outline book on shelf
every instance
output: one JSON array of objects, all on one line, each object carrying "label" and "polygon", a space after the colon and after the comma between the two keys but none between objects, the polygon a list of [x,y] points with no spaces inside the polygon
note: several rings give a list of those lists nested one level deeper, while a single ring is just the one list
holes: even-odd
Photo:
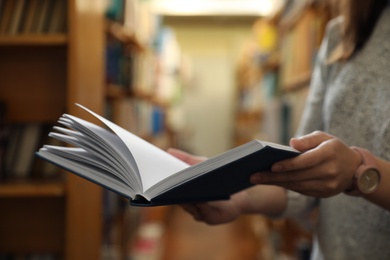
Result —
[{"label": "book on shelf", "polygon": [[39,1],[41,0],[31,0],[27,1],[29,2],[25,15],[22,26],[21,31],[23,33],[31,33],[35,32],[34,23],[35,19],[38,19],[34,17],[37,15],[37,14],[39,6]]},{"label": "book on shelf", "polygon": [[5,129],[6,141],[4,145],[5,149],[5,177],[10,177],[11,173],[13,170],[14,162],[14,158],[18,157],[17,156],[17,152],[19,144],[19,142],[22,138],[22,126],[18,124],[14,124],[16,125],[7,125],[3,128]]},{"label": "book on shelf", "polygon": [[43,33],[60,33],[66,31],[66,7],[67,3],[66,0],[0,0],[0,33],[9,35]]},{"label": "book on shelf", "polygon": [[27,178],[30,174],[34,160],[34,156],[32,156],[37,148],[42,135],[41,133],[42,129],[42,125],[37,123],[32,123],[22,126],[21,135],[18,141],[17,152],[15,157],[14,155],[12,171],[13,177],[20,178]]},{"label": "book on shelf", "polygon": [[112,20],[115,21],[121,22],[123,21],[124,11],[124,7],[125,3],[124,0],[109,0],[107,5],[106,14],[105,14],[107,18]]},{"label": "book on shelf", "polygon": [[18,123],[19,124],[5,124],[3,128],[5,140],[3,144],[4,154],[4,170],[3,179],[15,178],[22,179],[31,177],[32,171],[37,160],[34,156],[34,153],[42,144],[44,133],[47,135],[48,131],[44,132],[44,126],[39,123],[26,123],[22,124]]},{"label": "book on shelf", "polygon": [[54,1],[50,0],[40,0],[42,1],[36,18],[37,19],[36,24],[36,32],[39,33],[45,33],[47,30],[48,25],[51,13],[52,10],[51,10]]},{"label": "book on shelf", "polygon": [[65,32],[66,30],[66,14],[67,2],[64,0],[55,0],[52,9],[51,19],[49,19],[48,23],[48,33],[58,33]]},{"label": "book on shelf", "polygon": [[63,145],[55,139],[47,137],[52,127],[52,126],[45,123],[30,122],[18,123],[11,123],[6,121],[5,116],[5,104],[0,102],[0,180],[24,179],[33,178],[55,178],[59,177],[58,172],[58,168],[44,161],[40,160],[34,156],[35,151],[40,148],[43,144],[50,144]]},{"label": "book on shelf", "polygon": [[[27,176],[28,178],[36,180],[57,180],[63,177],[62,171],[56,166],[46,161],[40,159],[34,156],[32,156],[34,158],[33,162],[28,170],[29,174]],[[53,145],[64,145],[64,143],[59,140],[52,138],[51,139],[48,135],[52,129],[52,125],[44,124],[42,126],[41,135],[33,153],[32,154],[44,144]],[[31,156],[31,152],[30,155]]]},{"label": "book on shelf", "polygon": [[300,153],[290,147],[254,140],[197,164],[190,166],[161,149],[151,144],[85,107],[77,105],[82,109],[88,112],[105,124],[107,129],[77,117],[65,113],[58,121],[62,126],[55,126],[49,136],[60,140],[73,146],[57,146],[45,145],[36,152],[37,156],[86,179],[100,185],[129,199],[132,205],[141,206],[154,206],[228,199],[232,194],[252,186],[249,180],[252,173],[270,169],[271,165],[278,161],[296,156]]},{"label": "book on shelf", "polygon": [[2,9],[0,15],[0,33],[3,34],[7,34],[11,23],[13,11],[14,11],[16,1],[12,1],[8,0],[9,1],[4,1],[4,3],[2,3]]},{"label": "book on shelf", "polygon": [[17,34],[21,31],[20,30],[22,24],[22,20],[24,16],[24,13],[26,8],[26,4],[27,4],[26,0],[15,0],[15,6],[13,11],[12,18],[10,22],[8,34]]}]

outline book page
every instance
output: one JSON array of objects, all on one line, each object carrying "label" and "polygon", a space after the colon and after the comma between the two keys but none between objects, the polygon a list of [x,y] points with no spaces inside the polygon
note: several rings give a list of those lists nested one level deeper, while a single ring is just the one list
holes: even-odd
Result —
[{"label": "book page", "polygon": [[83,106],[79,104],[77,105],[93,115],[101,121],[115,133],[119,136],[131,152],[137,164],[141,177],[144,191],[148,189],[152,186],[177,172],[186,168],[190,166],[189,165],[180,160],[157,147],[151,144],[126,130]]},{"label": "book page", "polygon": [[[75,140],[63,141],[72,143],[77,146],[83,148],[96,156],[100,157],[103,160],[109,159],[114,170],[122,173],[122,175],[128,178],[130,183],[137,186],[139,192],[142,192],[142,183],[138,168],[131,153],[121,139],[110,131],[104,128],[91,123],[85,120],[66,114],[65,114],[60,118],[59,123],[77,131],[71,131],[71,130],[58,127],[54,127],[54,129],[63,133],[69,136],[73,136]],[[58,139],[58,134],[52,133],[49,134],[52,136],[56,135]]]},{"label": "book page", "polygon": [[[111,176],[104,171],[103,168],[93,167],[89,164],[84,162],[72,160],[68,158],[60,156],[54,153],[51,153],[48,149],[48,147],[42,147],[37,154],[37,155],[44,159],[61,167],[82,177],[120,194],[125,197],[130,198],[134,198],[136,194],[134,190],[124,182],[118,178]],[[62,147],[61,150],[66,148]]]},{"label": "book page", "polygon": [[[99,146],[95,146],[93,142],[89,141],[88,145],[76,138],[71,136],[53,132],[50,132],[49,136],[62,141],[76,146],[81,148],[85,151],[89,151],[91,156],[95,156],[99,161],[102,164],[109,168],[108,172],[120,178],[125,182],[133,187],[136,191],[141,191],[141,185],[139,180],[132,175],[129,176],[128,169],[122,167],[111,158],[108,153],[97,153],[93,150],[99,151],[103,151]],[[82,160],[86,160],[77,150],[67,149],[69,147],[63,147],[61,150],[60,148],[54,149],[46,149],[50,151],[50,152],[58,154],[60,150],[69,151],[67,154],[61,153],[62,156],[66,158],[70,158],[70,151],[74,152],[74,157],[81,157]],[[64,131],[70,131],[68,130],[57,127],[53,128]],[[94,149],[90,149],[91,147],[95,147]],[[45,145],[44,147],[50,147]],[[72,160],[76,160],[75,158]]]}]

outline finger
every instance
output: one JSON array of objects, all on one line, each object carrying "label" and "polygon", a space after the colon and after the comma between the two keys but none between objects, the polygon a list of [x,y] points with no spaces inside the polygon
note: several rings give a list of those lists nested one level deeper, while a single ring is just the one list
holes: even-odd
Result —
[{"label": "finger", "polygon": [[300,181],[298,182],[278,182],[271,185],[274,185],[285,188],[286,189],[298,192],[299,193],[305,194],[309,193],[318,192],[318,182],[316,181]]},{"label": "finger", "polygon": [[310,150],[293,158],[281,161],[273,164],[271,170],[276,173],[277,172],[297,171],[304,170],[309,170],[315,167],[316,171],[326,163],[331,156],[332,150],[324,149],[320,149],[323,145],[326,145],[326,141],[317,147],[319,148],[315,148]]},{"label": "finger", "polygon": [[181,150],[180,150],[173,148],[169,148],[167,151],[168,153],[181,160],[191,165],[204,161],[206,159],[205,157],[195,156]]},{"label": "finger", "polygon": [[[267,171],[256,173],[251,175],[250,179],[251,183],[256,184],[276,184],[280,182],[299,182],[313,180],[321,180],[329,178],[329,176],[322,173],[326,172],[326,164],[316,164],[315,168],[305,166],[304,169],[292,170],[279,172]],[[295,166],[295,165],[289,167],[289,169]]]},{"label": "finger", "polygon": [[306,195],[314,197],[323,198],[333,196],[340,193],[345,190],[339,188],[334,182],[328,182],[324,183],[323,181],[313,180],[308,180],[310,181],[290,182],[282,182],[271,184],[274,185],[279,186],[284,188],[290,190]]},{"label": "finger", "polygon": [[321,131],[315,131],[311,133],[297,138],[292,138],[290,141],[290,145],[294,148],[302,152],[305,152],[316,147],[321,144],[321,143],[330,139],[334,138],[333,136]]},{"label": "finger", "polygon": [[191,215],[192,215],[195,220],[201,220],[201,213],[199,209],[196,204],[182,204],[181,207],[187,212]]}]

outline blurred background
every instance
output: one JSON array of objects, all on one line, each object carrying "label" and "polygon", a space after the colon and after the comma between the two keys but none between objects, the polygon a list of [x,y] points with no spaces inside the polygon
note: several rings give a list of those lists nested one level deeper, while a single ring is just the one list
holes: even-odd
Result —
[{"label": "blurred background", "polygon": [[314,0],[95,0],[0,0],[0,259],[79,259],[178,260],[207,259],[214,260],[257,259],[309,259],[311,234],[290,220],[274,220],[259,216],[243,216],[231,223],[218,226],[209,226],[196,222],[178,206],[147,208],[132,207],[121,197],[35,158],[34,152],[44,144],[56,144],[46,136],[63,112],[89,119],[73,103],[80,103],[163,149],[174,147],[196,154],[211,157],[255,138],[285,144],[294,136],[305,102],[314,61],[330,14],[324,1]]}]

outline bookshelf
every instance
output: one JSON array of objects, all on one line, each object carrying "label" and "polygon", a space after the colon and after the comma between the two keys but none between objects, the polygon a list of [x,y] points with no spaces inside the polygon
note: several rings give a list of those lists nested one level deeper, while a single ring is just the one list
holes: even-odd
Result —
[{"label": "bookshelf", "polygon": [[[169,31],[160,32],[158,20],[147,12],[147,1],[131,0],[109,2],[122,3],[112,17],[107,8],[108,1],[62,0],[2,0],[0,11],[0,87],[0,124],[8,129],[5,134],[0,130],[1,171],[0,176],[0,203],[2,207],[0,217],[0,257],[48,256],[52,259],[98,259],[106,257],[125,259],[131,252],[132,240],[138,233],[139,226],[144,223],[161,221],[168,209],[164,207],[142,211],[128,206],[128,201],[104,190],[93,184],[72,174],[52,169],[47,175],[33,157],[34,150],[24,152],[35,170],[23,172],[23,177],[15,178],[13,168],[4,167],[10,157],[12,162],[20,157],[18,153],[10,156],[8,138],[14,135],[12,130],[32,125],[54,125],[61,114],[65,112],[99,123],[73,104],[79,103],[123,126],[162,148],[174,145],[175,135],[168,122],[169,106],[177,99],[176,88],[180,88],[179,56],[160,58],[166,50],[164,37]],[[108,79],[108,63],[107,50],[111,43],[125,53],[116,62],[120,62],[119,71],[114,71],[114,80]],[[42,23],[40,29],[26,29],[26,21],[33,9],[40,14],[33,17]],[[22,10],[18,20],[21,25],[11,32],[8,24],[14,19],[16,4]],[[58,16],[63,18],[56,22],[58,29],[50,28],[54,18],[58,20]],[[167,58],[175,63],[165,64]],[[145,21],[145,27],[136,21]],[[43,14],[40,9],[50,10]],[[131,5],[137,10],[128,10]],[[25,150],[18,144],[18,150]],[[6,155],[4,160],[3,149]],[[124,67],[123,60],[127,62]]]},{"label": "bookshelf", "polygon": [[[253,35],[243,50],[237,71],[237,79],[238,99],[237,104],[235,140],[237,144],[257,138],[274,142],[287,144],[297,129],[309,89],[310,81],[316,55],[324,34],[325,25],[329,19],[329,10],[320,1],[310,0],[291,1],[273,17],[267,18],[259,18],[253,25]],[[304,231],[295,223],[289,220],[278,221],[268,220],[267,225],[271,233],[278,237],[280,244],[275,248],[276,254],[281,253],[293,258],[298,257],[298,250],[310,250],[310,234]],[[273,37],[277,38],[273,45],[268,44]],[[299,248],[299,243],[305,242],[305,248]]]},{"label": "bookshelf", "polygon": [[[178,100],[181,86],[181,67],[180,51],[173,32],[162,25],[160,17],[150,12],[150,1],[128,0],[126,1],[111,1],[105,12],[105,69],[104,90],[105,94],[104,113],[110,120],[162,149],[175,146],[175,132],[169,123],[170,111],[171,106]],[[149,238],[143,238],[145,231],[151,229],[159,237],[163,228],[163,220],[170,207],[162,207],[142,209],[130,207],[128,202],[119,196],[110,192],[104,191],[105,203],[102,208],[106,217],[104,224],[104,257],[118,259],[150,257],[157,248],[149,248],[147,253],[142,247]]]},{"label": "bookshelf", "polygon": [[[158,143],[161,148],[166,148],[174,143],[173,131],[168,123],[170,107],[180,100],[180,93],[183,86],[182,78],[180,49],[178,45],[173,31],[163,26],[161,18],[151,12],[149,1],[129,0],[127,1],[113,1],[106,11],[105,27],[106,31],[106,51],[105,92],[106,100],[105,105],[107,117],[111,118],[118,124],[151,142]],[[166,145],[162,145],[160,140],[168,138]],[[125,115],[125,110],[129,115]],[[133,119],[131,123],[129,118]]]},{"label": "bookshelf", "polygon": [[277,23],[273,20],[260,18],[252,25],[252,35],[243,47],[237,68],[237,94],[238,98],[237,103],[235,133],[235,141],[236,145],[245,143],[255,138],[276,141],[270,137],[261,133],[263,123],[269,119],[266,116],[268,110],[274,106],[274,100],[279,93],[278,85],[279,81],[279,77],[278,73],[280,66],[278,44],[278,36]]},{"label": "bookshelf", "polygon": [[309,85],[310,77],[318,49],[324,34],[325,23],[329,19],[325,7],[319,3],[308,1],[302,1],[302,3],[291,7],[280,20],[279,24],[281,39],[281,61],[283,64],[281,71],[281,88],[286,92],[295,90]]},{"label": "bookshelf", "polygon": [[[1,4],[0,21],[1,26],[0,35],[0,100],[5,108],[3,123],[7,125],[15,124],[26,125],[33,123],[53,125],[61,114],[66,112],[81,116],[80,111],[74,106],[75,102],[81,103],[99,113],[103,113],[104,90],[103,81],[104,61],[103,50],[104,43],[103,24],[104,1],[58,0],[2,0]],[[102,241],[102,192],[100,188],[71,174],[57,172],[53,178],[32,178],[28,173],[24,179],[15,180],[10,172],[4,172],[2,167],[2,174],[8,176],[0,181],[0,202],[2,206],[0,220],[0,255],[13,257],[38,256],[49,256],[53,259],[99,259]]]},{"label": "bookshelf", "polygon": [[24,45],[33,46],[31,45],[42,46],[57,46],[66,45],[67,43],[67,35],[63,34],[56,34],[52,35],[33,35],[35,36],[27,35],[10,36],[6,35],[7,36],[1,35],[0,38],[0,42],[1,46],[14,45],[12,46]]},{"label": "bookshelf", "polygon": [[281,141],[287,143],[297,130],[308,92],[312,73],[317,53],[321,43],[327,21],[330,19],[328,7],[325,3],[318,1],[296,1],[295,5],[290,6],[280,18],[279,29],[281,40],[280,44],[281,54],[281,60],[280,83],[281,96],[283,99],[283,114],[282,125],[285,130],[281,135]]},{"label": "bookshelf", "polygon": [[[324,33],[325,25],[329,18],[327,8],[319,2],[307,0],[309,1],[293,1],[273,17],[269,18],[261,18],[253,24],[253,38],[249,40],[247,46],[243,46],[244,50],[238,65],[237,79],[239,98],[237,107],[237,125],[236,136],[237,140],[245,135],[244,142],[257,137],[278,143],[287,143],[296,130],[307,94],[316,55]],[[249,123],[247,118],[251,119],[250,125],[256,127],[250,131],[245,127]],[[243,135],[239,133],[242,128],[247,132]],[[266,48],[267,42],[271,42],[271,38],[273,43]],[[249,115],[247,109],[252,110]]]}]

